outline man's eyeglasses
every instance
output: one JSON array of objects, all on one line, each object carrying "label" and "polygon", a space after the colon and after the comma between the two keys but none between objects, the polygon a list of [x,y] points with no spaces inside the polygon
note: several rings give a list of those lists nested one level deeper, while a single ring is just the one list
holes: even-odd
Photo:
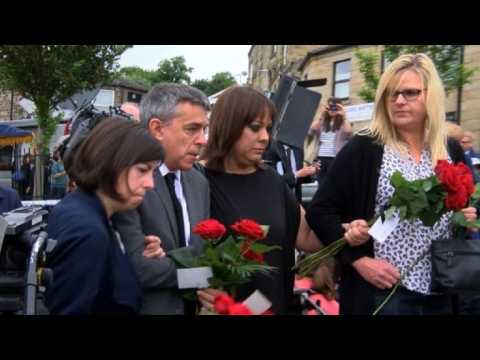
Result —
[{"label": "man's eyeglasses", "polygon": [[416,100],[423,90],[419,89],[405,89],[407,90],[400,91],[396,91],[392,93],[389,93],[389,97],[392,102],[396,101],[397,100],[399,95],[403,95],[402,96],[405,100],[410,101]]}]

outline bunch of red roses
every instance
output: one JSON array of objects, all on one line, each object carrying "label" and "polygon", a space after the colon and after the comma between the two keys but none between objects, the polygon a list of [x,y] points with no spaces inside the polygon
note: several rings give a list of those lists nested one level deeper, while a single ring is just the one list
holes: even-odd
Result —
[{"label": "bunch of red roses", "polygon": [[233,231],[229,236],[225,237],[227,231],[224,225],[214,219],[208,219],[197,224],[192,231],[203,239],[203,250],[199,256],[195,256],[189,248],[182,248],[167,253],[179,266],[185,268],[208,267],[212,269],[213,277],[208,280],[211,287],[225,290],[231,294],[235,294],[236,287],[249,281],[255,272],[268,273],[276,269],[264,263],[264,254],[280,247],[267,245],[261,242],[266,236],[268,232],[268,226],[262,226],[250,219],[243,219],[230,226]]},{"label": "bunch of red roses", "polygon": [[[241,245],[240,250],[243,256],[248,259],[262,264],[264,261],[264,256],[262,251],[255,251],[251,249],[255,241],[264,239],[266,236],[266,232],[259,224],[252,220],[248,219],[243,219],[230,226],[232,230],[234,230],[237,236],[245,238]],[[218,241],[226,234],[226,229],[224,225],[215,219],[208,219],[197,224],[194,228],[192,232],[198,235],[203,239],[209,241]]]}]

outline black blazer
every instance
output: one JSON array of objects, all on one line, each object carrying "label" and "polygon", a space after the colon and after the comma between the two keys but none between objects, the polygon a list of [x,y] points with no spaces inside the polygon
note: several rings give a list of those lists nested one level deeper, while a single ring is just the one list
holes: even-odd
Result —
[{"label": "black blazer", "polygon": [[[306,214],[306,220],[317,236],[326,246],[344,235],[343,223],[347,223],[357,219],[369,220],[373,218],[377,188],[383,154],[383,146],[376,143],[371,137],[356,135],[343,148],[336,157],[327,174],[326,179],[313,198],[312,203]],[[374,287],[362,278],[358,272],[351,266],[352,262],[364,256],[374,257],[373,242],[371,238],[367,243],[357,247],[347,246],[337,255],[341,270],[341,277],[339,289],[341,314],[372,314],[374,310]]]}]

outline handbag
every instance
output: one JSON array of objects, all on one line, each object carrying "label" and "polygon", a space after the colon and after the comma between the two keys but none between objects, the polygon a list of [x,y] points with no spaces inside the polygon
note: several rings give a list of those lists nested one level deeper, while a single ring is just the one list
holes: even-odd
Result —
[{"label": "handbag", "polygon": [[432,266],[431,287],[432,292],[456,294],[466,291],[480,291],[480,240],[466,238],[465,233],[438,241],[432,241],[431,252],[431,262]]}]

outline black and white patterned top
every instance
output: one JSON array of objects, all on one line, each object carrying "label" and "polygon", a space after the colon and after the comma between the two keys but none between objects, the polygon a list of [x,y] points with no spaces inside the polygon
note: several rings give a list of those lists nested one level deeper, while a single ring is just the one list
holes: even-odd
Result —
[{"label": "black and white patterned top", "polygon": [[[431,280],[431,259],[428,251],[432,241],[440,240],[449,234],[449,221],[452,214],[451,212],[442,216],[440,220],[432,227],[423,226],[420,220],[400,221],[391,234],[381,244],[374,240],[374,249],[375,257],[383,259],[397,267],[402,275],[427,251],[427,255],[411,269],[408,276],[402,281],[402,285],[410,290],[425,294],[430,294]],[[399,170],[408,181],[429,177],[434,174],[431,164],[430,152],[426,149],[422,152],[420,161],[417,165],[410,155],[401,155],[385,144],[376,198],[375,217],[379,216],[381,209],[387,205],[394,191],[389,179],[395,171]]]}]

